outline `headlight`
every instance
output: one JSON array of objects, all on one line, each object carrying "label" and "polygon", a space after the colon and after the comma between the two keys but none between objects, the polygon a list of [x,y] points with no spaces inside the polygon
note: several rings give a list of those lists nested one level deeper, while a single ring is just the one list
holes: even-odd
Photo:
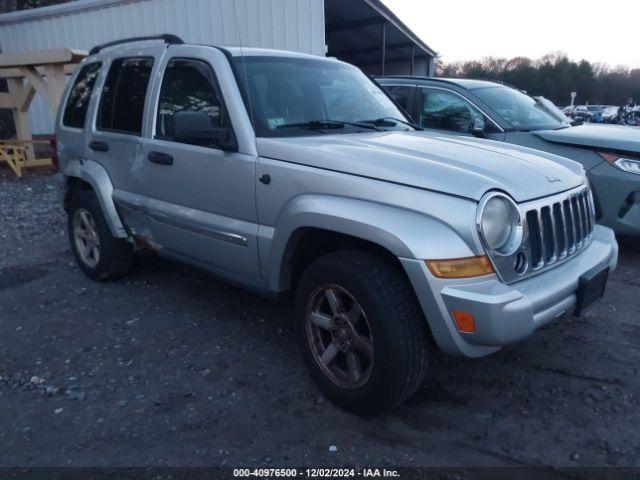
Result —
[{"label": "headlight", "polygon": [[599,155],[608,162],[620,169],[627,172],[636,174],[640,174],[640,159],[635,159],[623,156],[619,154],[602,152],[598,152]]},{"label": "headlight", "polygon": [[481,237],[486,247],[490,249],[492,253],[502,256],[507,256],[511,255],[517,251],[521,245],[523,234],[523,230],[522,221],[519,210],[513,200],[504,194],[496,192],[490,192],[481,199],[478,209],[477,218],[477,226]]}]

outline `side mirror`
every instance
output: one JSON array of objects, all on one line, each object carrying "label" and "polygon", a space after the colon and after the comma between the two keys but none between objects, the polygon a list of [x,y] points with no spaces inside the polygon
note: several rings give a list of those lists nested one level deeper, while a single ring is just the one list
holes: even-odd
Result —
[{"label": "side mirror", "polygon": [[210,146],[212,145],[224,150],[233,150],[236,146],[232,130],[224,127],[213,127],[210,116],[206,112],[180,111],[174,114],[173,121],[174,139],[179,142],[203,146]]},{"label": "side mirror", "polygon": [[477,137],[482,138],[486,138],[485,127],[486,129],[486,124],[485,119],[480,115],[476,115],[473,121],[472,128],[472,134]]}]

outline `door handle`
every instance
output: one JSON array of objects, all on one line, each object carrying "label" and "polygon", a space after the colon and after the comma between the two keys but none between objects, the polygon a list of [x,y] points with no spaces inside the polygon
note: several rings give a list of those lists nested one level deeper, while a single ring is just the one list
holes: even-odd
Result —
[{"label": "door handle", "polygon": [[109,149],[109,145],[106,143],[102,141],[94,141],[96,140],[89,142],[89,148],[92,150],[100,152],[107,152]]},{"label": "door handle", "polygon": [[259,181],[264,184],[266,185],[270,184],[271,180],[271,178],[269,174],[263,174],[259,177]]},{"label": "door handle", "polygon": [[173,158],[171,155],[159,152],[151,151],[147,156],[148,160],[154,163],[162,165],[173,165]]}]

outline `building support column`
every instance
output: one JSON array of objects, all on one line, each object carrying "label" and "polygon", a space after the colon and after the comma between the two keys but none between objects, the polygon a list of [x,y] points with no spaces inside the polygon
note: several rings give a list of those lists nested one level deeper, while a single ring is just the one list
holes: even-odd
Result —
[{"label": "building support column", "polygon": [[435,63],[436,57],[429,57],[427,61],[427,64],[428,76],[432,77],[435,76]]},{"label": "building support column", "polygon": [[54,64],[52,65],[48,65],[44,67],[49,93],[49,110],[53,120],[55,120],[66,85],[67,80],[66,78],[63,64]]},{"label": "building support column", "polygon": [[410,72],[411,76],[414,76],[415,74],[415,45],[413,45],[411,50],[410,67]]},{"label": "building support column", "polygon": [[386,22],[381,23],[382,33],[382,45],[381,66],[381,75],[383,76],[385,75],[386,53]]}]

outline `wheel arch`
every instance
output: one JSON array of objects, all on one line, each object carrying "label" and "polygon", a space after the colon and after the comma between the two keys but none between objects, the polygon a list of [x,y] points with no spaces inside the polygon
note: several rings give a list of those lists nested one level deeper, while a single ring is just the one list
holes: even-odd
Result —
[{"label": "wheel arch", "polygon": [[273,291],[282,292],[291,289],[300,273],[300,264],[305,265],[322,254],[355,247],[377,252],[400,266],[399,258],[451,258],[472,256],[476,254],[452,228],[437,219],[421,213],[387,205],[347,198],[316,195],[305,195],[292,200],[284,209],[275,228],[267,264],[269,285]]},{"label": "wheel arch", "polygon": [[99,164],[90,160],[86,160],[82,162],[78,160],[72,160],[67,165],[64,172],[65,180],[65,198],[64,202],[66,208],[74,192],[78,190],[92,190],[96,196],[110,231],[113,236],[117,238],[126,238],[129,236],[120,218],[113,200],[113,186],[106,170]]},{"label": "wheel arch", "polygon": [[322,256],[339,251],[352,250],[361,250],[370,252],[384,258],[404,273],[404,270],[396,255],[385,247],[368,240],[340,232],[314,227],[301,227],[294,232],[288,242],[280,267],[280,279],[289,289],[296,285],[303,272],[313,261]]}]

